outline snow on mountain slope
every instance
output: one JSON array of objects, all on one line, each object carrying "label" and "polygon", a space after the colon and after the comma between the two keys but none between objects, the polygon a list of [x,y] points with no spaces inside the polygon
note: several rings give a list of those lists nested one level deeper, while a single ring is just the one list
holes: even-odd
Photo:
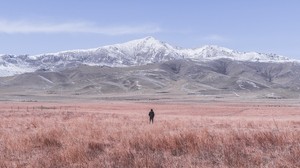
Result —
[{"label": "snow on mountain slope", "polygon": [[241,61],[277,62],[295,61],[296,60],[291,60],[285,57],[274,54],[265,54],[253,52],[240,52],[225,48],[211,45],[204,46],[200,48],[192,49],[181,49],[172,46],[164,42],[159,41],[152,37],[147,37],[145,38],[131,41],[121,44],[109,45],[97,48],[82,50],[71,50],[54,53],[50,53],[31,56],[27,55],[16,56],[12,55],[0,55],[0,76],[5,76],[34,71],[39,69],[48,70],[57,70],[77,66],[81,64],[94,65],[104,65],[113,67],[120,66],[135,66],[172,60],[181,59],[191,59],[199,61],[205,61],[223,58]]},{"label": "snow on mountain slope", "polygon": [[204,46],[200,48],[192,49],[179,49],[168,44],[163,42],[159,41],[152,37],[146,37],[146,38],[135,40],[120,44],[110,45],[92,49],[84,50],[74,50],[66,51],[55,53],[44,54],[36,56],[30,57],[37,59],[48,59],[44,57],[58,57],[65,61],[84,61],[84,63],[96,65],[101,64],[111,66],[121,66],[140,65],[176,59],[183,59],[183,58],[199,60],[212,60],[216,59],[225,58],[242,61],[254,61],[267,62],[272,61],[276,62],[289,61],[293,61],[284,56],[280,56],[275,54],[265,54],[253,52],[240,52],[232,50],[227,48],[211,45]]},{"label": "snow on mountain slope", "polygon": [[66,51],[55,53],[44,54],[36,56],[30,57],[38,61],[48,59],[48,57],[52,57],[52,59],[57,59],[65,61],[80,61],[85,64],[96,65],[119,66],[124,66],[141,65],[175,59],[179,59],[183,58],[172,46],[166,43],[161,42],[157,40],[152,37],[147,37],[145,38],[131,41],[121,44],[110,45],[92,49],[84,50],[74,50]]},{"label": "snow on mountain slope", "polygon": [[26,62],[25,64],[22,58],[25,56],[4,55],[1,55],[0,58],[0,77],[3,76],[11,76],[16,74],[20,74],[28,72],[32,72],[36,70],[36,69],[29,66],[28,65]]},{"label": "snow on mountain slope", "polygon": [[254,52],[240,52],[236,51],[226,48],[213,45],[207,45],[200,48],[192,49],[184,49],[180,51],[183,54],[187,55],[188,58],[191,58],[197,60],[211,60],[220,59],[222,58],[235,60],[240,61],[249,61],[270,62],[278,62],[295,61],[283,56],[278,55],[274,54],[266,54]]}]

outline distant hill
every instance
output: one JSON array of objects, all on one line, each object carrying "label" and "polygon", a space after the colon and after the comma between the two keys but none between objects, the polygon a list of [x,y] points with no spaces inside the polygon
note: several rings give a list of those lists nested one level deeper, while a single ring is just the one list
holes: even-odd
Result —
[{"label": "distant hill", "polygon": [[77,67],[72,67],[55,71],[44,71],[44,70],[7,77],[0,78],[0,92],[8,93],[10,91],[20,93],[25,90],[32,91],[32,94],[57,95],[63,94],[76,95],[102,95],[115,93],[117,94],[121,93],[150,94],[170,94],[193,95],[216,95],[229,94],[237,97],[247,94],[252,94],[256,97],[276,99],[291,98],[298,98],[300,91],[300,64],[295,62],[269,62],[247,61],[239,61],[226,58],[202,61],[179,59],[137,66],[119,67],[80,65]]}]

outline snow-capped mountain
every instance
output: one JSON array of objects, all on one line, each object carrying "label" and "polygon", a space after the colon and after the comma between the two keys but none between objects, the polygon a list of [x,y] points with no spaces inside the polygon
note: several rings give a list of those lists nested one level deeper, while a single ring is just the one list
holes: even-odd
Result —
[{"label": "snow-capped mountain", "polygon": [[240,52],[236,51],[223,47],[221,47],[213,45],[207,45],[200,48],[192,49],[183,49],[178,52],[180,52],[185,55],[189,58],[197,60],[213,60],[220,59],[222,58],[235,60],[240,61],[271,62],[279,62],[296,61],[286,57],[275,54],[268,54],[253,52]]},{"label": "snow-capped mountain", "polygon": [[35,59],[36,61],[41,60],[48,62],[49,59],[53,59],[49,62],[58,61],[64,61],[60,63],[70,62],[69,61],[75,62],[77,61],[81,63],[93,65],[121,66],[125,66],[142,65],[150,63],[154,63],[176,59],[182,59],[183,57],[175,48],[170,45],[166,43],[161,42],[157,40],[152,37],[147,37],[147,38],[136,40],[131,41],[121,44],[110,45],[92,49],[84,50],[74,50],[66,51],[55,53],[44,54],[30,57],[31,59]]},{"label": "snow-capped mountain", "polygon": [[12,55],[0,55],[0,76],[6,76],[39,70],[51,70],[53,71],[67,68],[77,66],[81,64],[94,65],[104,65],[113,67],[126,66],[135,66],[161,62],[172,60],[185,59],[190,59],[200,61],[206,61],[219,59],[223,58],[241,61],[277,62],[295,61],[283,56],[272,54],[267,54],[252,52],[240,52],[222,47],[209,45],[194,49],[183,49],[176,47],[174,47],[164,42],[159,41],[152,37],[146,37],[146,38],[130,41],[125,43],[105,46],[97,48],[84,50],[74,50],[43,54],[31,56],[27,55],[22,55],[18,56]]}]

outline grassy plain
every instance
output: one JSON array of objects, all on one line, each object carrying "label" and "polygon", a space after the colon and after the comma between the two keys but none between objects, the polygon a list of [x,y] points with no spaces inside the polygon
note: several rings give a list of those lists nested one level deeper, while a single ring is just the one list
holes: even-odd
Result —
[{"label": "grassy plain", "polygon": [[[150,102],[146,103],[117,101],[106,101],[108,102],[80,103],[4,102],[0,102],[0,167],[156,167],[279,167],[300,167],[300,107],[296,104],[273,102],[259,103],[261,102],[237,103],[227,102],[173,103]],[[153,124],[149,124],[148,115],[149,108],[153,108],[156,114]]]}]

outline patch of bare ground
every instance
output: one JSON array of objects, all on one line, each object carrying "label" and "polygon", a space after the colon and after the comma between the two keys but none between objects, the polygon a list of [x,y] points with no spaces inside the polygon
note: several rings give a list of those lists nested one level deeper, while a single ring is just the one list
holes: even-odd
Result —
[{"label": "patch of bare ground", "polygon": [[[170,104],[156,103],[133,103],[119,102],[62,104],[40,103],[17,103],[7,102],[0,104],[0,167],[156,167],[271,167],[300,167],[300,115],[298,106],[288,105],[241,103],[182,103]],[[154,124],[149,124],[147,113],[151,107],[156,113]]]}]

